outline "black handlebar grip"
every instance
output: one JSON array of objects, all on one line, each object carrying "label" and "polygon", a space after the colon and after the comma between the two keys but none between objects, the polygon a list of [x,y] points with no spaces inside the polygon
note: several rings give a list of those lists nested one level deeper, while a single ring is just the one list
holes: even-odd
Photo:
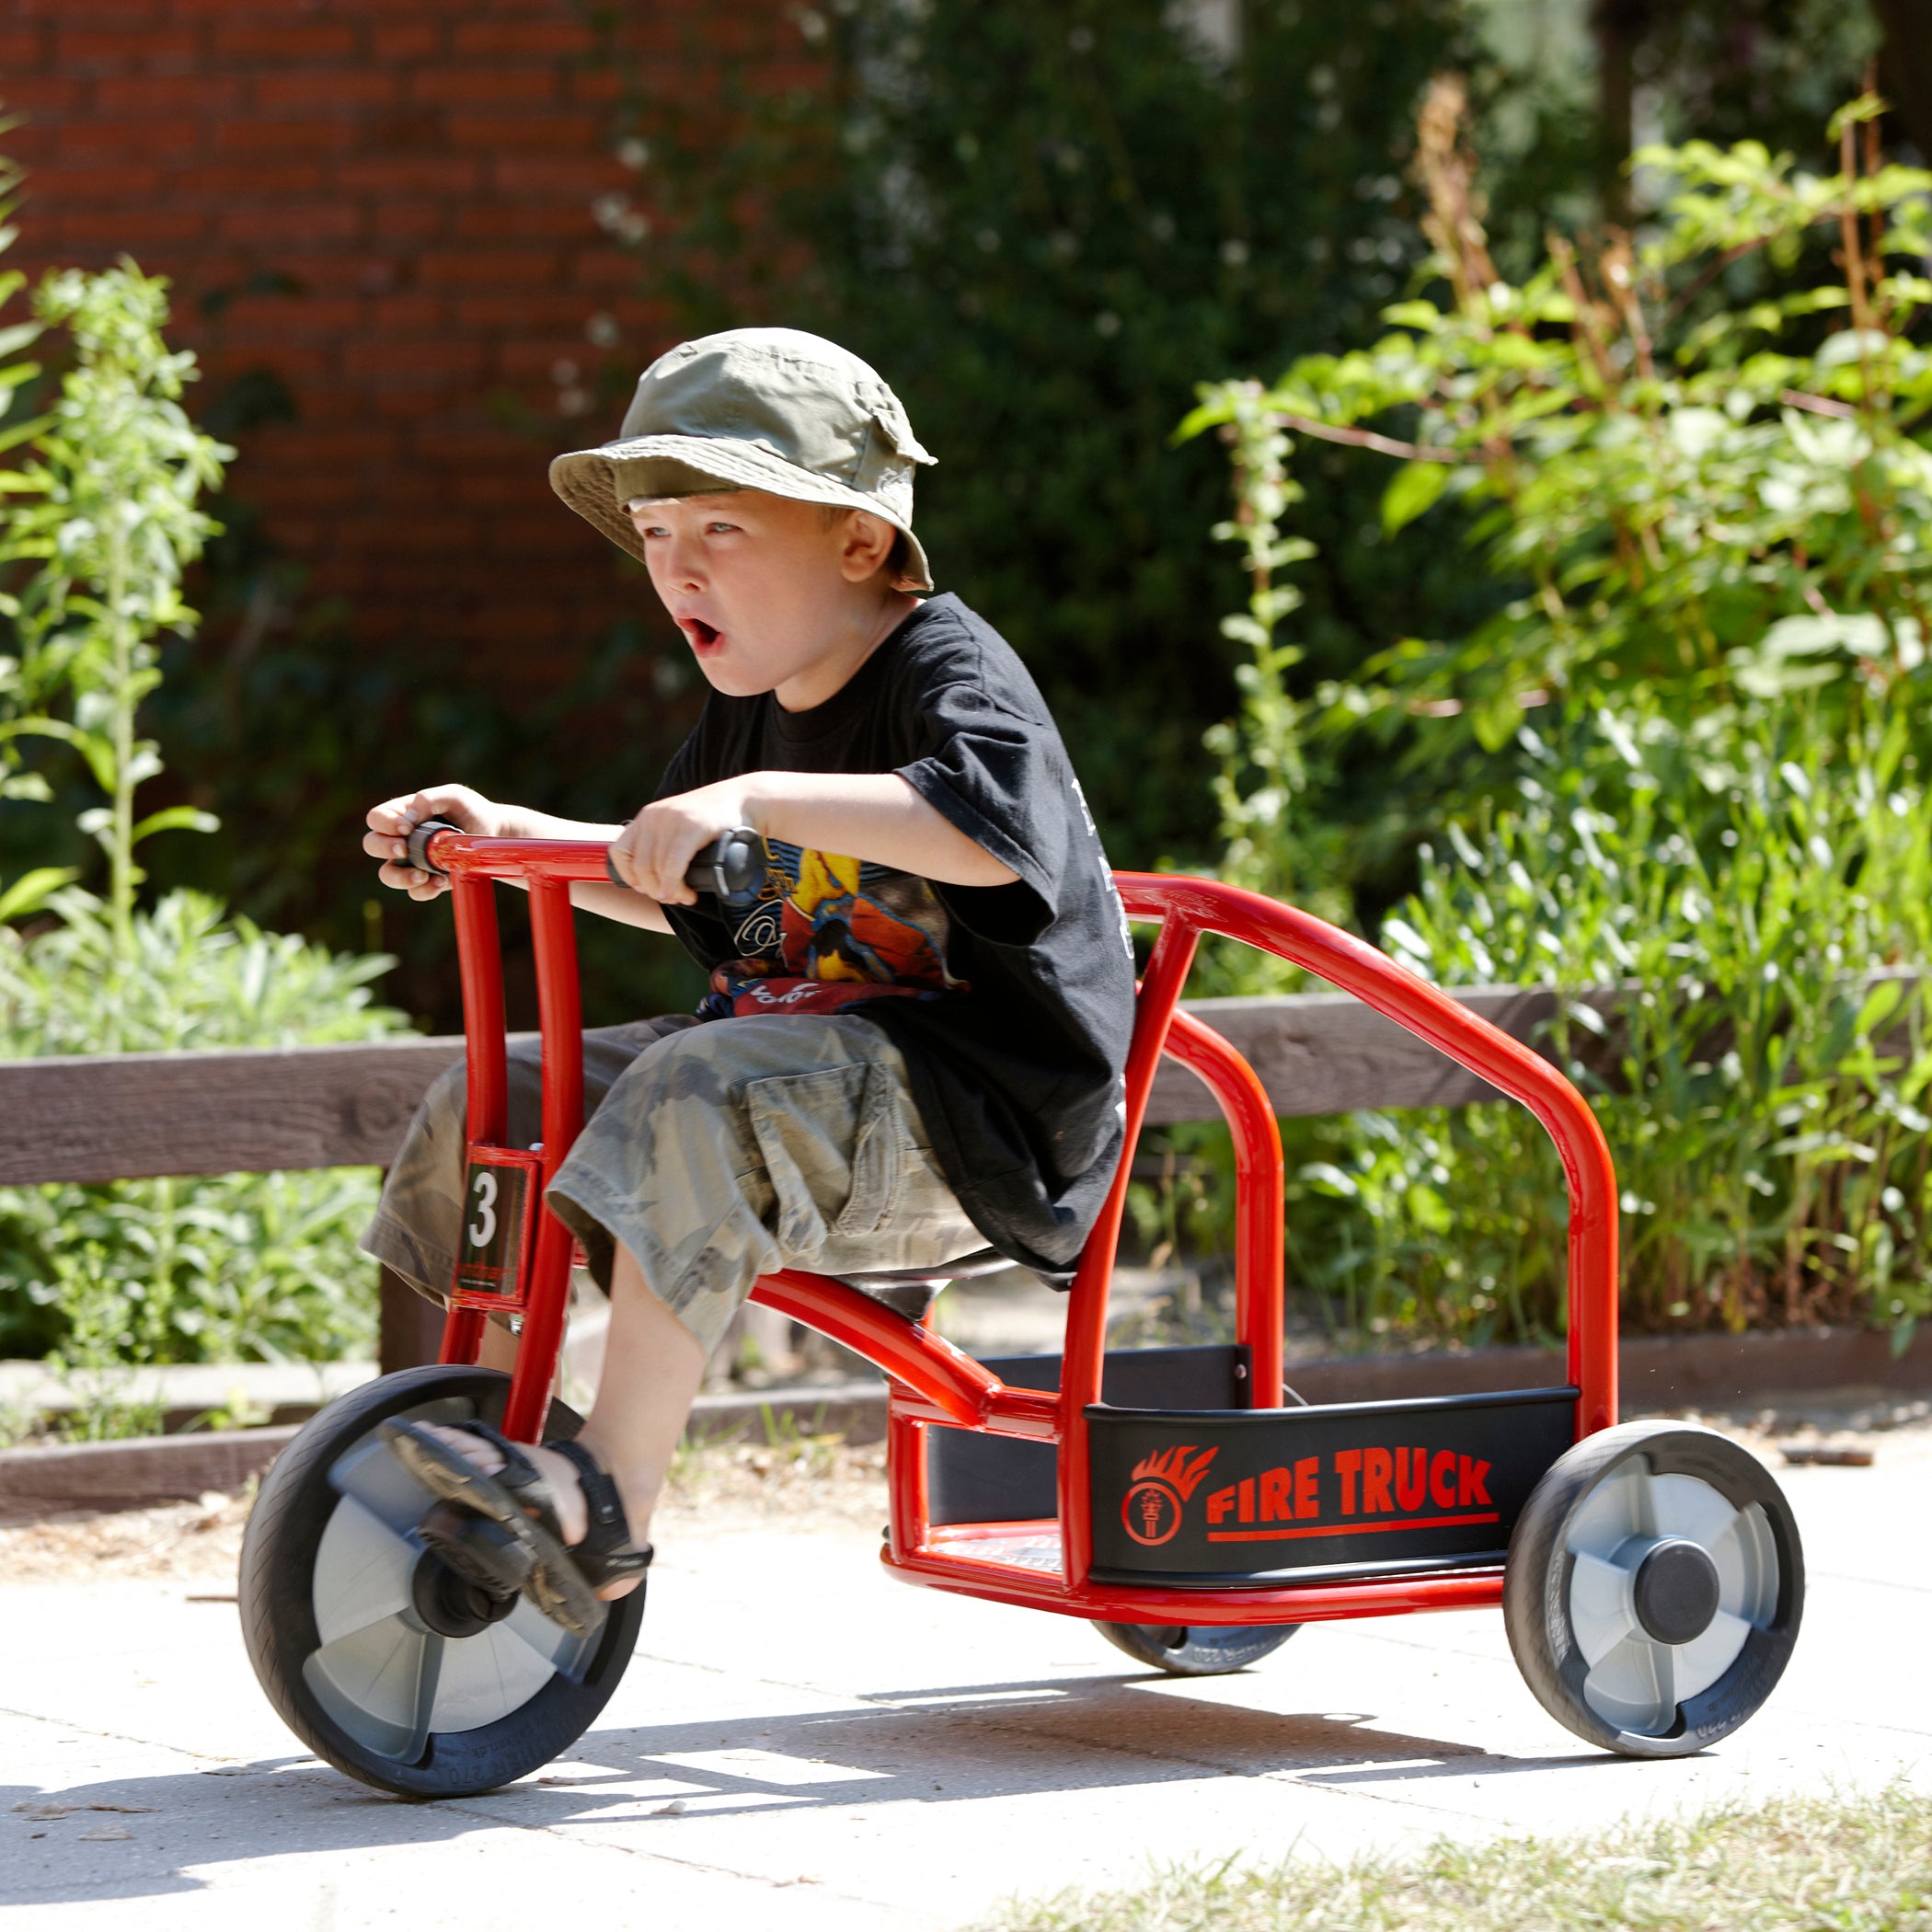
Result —
[{"label": "black handlebar grip", "polygon": [[[713,893],[728,908],[743,910],[757,903],[765,890],[771,860],[762,836],[750,827],[739,827],[697,852],[686,870],[685,884],[694,891]],[[614,857],[606,851],[606,872],[612,883],[628,887],[615,868]]]},{"label": "black handlebar grip", "polygon": [[769,868],[769,857],[763,837],[750,827],[737,827],[697,853],[687,870],[685,883],[694,891],[713,892],[724,905],[735,910],[748,909],[763,894]]},{"label": "black handlebar grip", "polygon": [[429,859],[427,848],[430,838],[435,834],[445,831],[461,833],[463,828],[445,821],[432,818],[420,822],[409,834],[407,844],[408,864],[419,870],[439,876],[447,876]]}]

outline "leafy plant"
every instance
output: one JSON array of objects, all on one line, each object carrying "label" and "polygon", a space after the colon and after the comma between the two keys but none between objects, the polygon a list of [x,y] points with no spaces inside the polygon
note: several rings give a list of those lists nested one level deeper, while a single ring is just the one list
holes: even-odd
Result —
[{"label": "leafy plant", "polygon": [[[1932,1197],[1927,1183],[1931,1060],[1920,967],[1932,954],[1932,799],[1906,766],[1906,729],[1897,719],[1834,748],[1821,738],[1807,703],[1782,718],[1759,717],[1733,745],[1714,810],[1683,777],[1686,742],[1664,719],[1604,712],[1556,742],[1536,742],[1523,806],[1448,827],[1445,853],[1424,852],[1422,891],[1383,925],[1382,942],[1414,971],[1450,983],[1549,983],[1567,991],[1548,1046],[1592,1098],[1619,1165],[1626,1318],[1647,1328],[1873,1318],[1905,1337],[1932,1306]],[[1302,1169],[1302,1191],[1346,1202],[1366,1219],[1351,1245],[1300,1242],[1306,1271],[1343,1297],[1351,1324],[1480,1339],[1558,1333],[1564,1326],[1566,1199],[1562,1176],[1544,1132],[1521,1108],[1487,1106],[1355,1120],[1341,1157]],[[1602,988],[1623,989],[1606,1014]]]},{"label": "leafy plant", "polygon": [[[106,898],[77,889],[73,868],[34,866],[0,896],[0,918],[47,914],[30,933],[0,924],[0,1052],[18,1055],[269,1046],[375,1037],[396,1029],[400,1017],[371,1005],[370,984],[393,963],[384,957],[339,958],[300,937],[268,935],[204,895],[178,891],[140,909],[138,848],[165,829],[214,829],[212,815],[184,805],[136,815],[136,790],[161,769],[155,742],[138,734],[138,712],[160,682],[157,639],[191,631],[196,615],[181,599],[182,573],[217,527],[198,500],[219,482],[228,449],[194,428],[179,403],[195,359],[166,344],[167,284],[127,263],[101,274],[55,273],[40,289],[38,326],[62,328],[74,354],[50,410],[14,436],[29,445],[20,467],[0,477],[0,559],[18,653],[5,662],[0,742],[12,798],[52,800],[43,771],[23,768],[22,747],[50,740],[73,749],[107,800],[80,818],[107,857]],[[128,1363],[338,1355],[374,1340],[374,1266],[353,1246],[375,1197],[373,1174],[347,1171],[17,1189],[0,1192],[0,1344],[57,1352],[83,1394],[83,1432],[147,1425],[114,1391]]]},{"label": "leafy plant", "polygon": [[[0,723],[0,736],[56,738],[76,750],[109,802],[84,814],[81,825],[107,855],[109,926],[120,958],[132,951],[139,844],[163,830],[215,828],[212,815],[182,805],[135,817],[135,790],[162,769],[155,743],[136,735],[137,710],[159,681],[155,639],[196,621],[181,596],[181,574],[217,526],[196,504],[201,492],[216,485],[233,451],[195,429],[178,399],[196,372],[192,352],[169,350],[161,331],[167,318],[167,283],[126,263],[96,276],[72,270],[49,275],[35,302],[41,323],[65,327],[75,354],[50,413],[36,425],[23,466],[0,477],[6,503],[0,564],[31,566],[7,607],[19,640],[14,716]],[[29,909],[17,880],[11,913]]]},{"label": "leafy plant", "polygon": [[[1395,536],[1448,500],[1474,511],[1479,557],[1512,595],[1465,638],[1405,640],[1321,693],[1321,730],[1339,738],[1365,732],[1397,759],[1397,771],[1454,786],[1471,765],[1488,791],[1525,714],[1565,696],[1592,706],[1650,690],[1674,718],[1830,683],[1834,730],[1924,661],[1932,577],[1932,456],[1915,435],[1932,404],[1932,358],[1915,338],[1932,295],[1932,173],[1887,164],[1866,139],[1882,105],[1865,96],[1834,120],[1842,171],[1811,178],[1756,144],[1645,149],[1638,161],[1671,182],[1662,238],[1639,249],[1616,232],[1591,254],[1553,235],[1543,264],[1520,286],[1501,280],[1488,253],[1471,158],[1459,144],[1460,90],[1445,82],[1424,107],[1418,159],[1432,207],[1426,224],[1450,299],[1405,301],[1386,312],[1397,328],[1371,349],[1300,358],[1273,386],[1209,385],[1185,431],[1248,421],[1397,460],[1381,497],[1384,528]],[[1838,243],[1838,274],[1740,304],[1725,300],[1757,259],[1785,272],[1803,266],[1819,230]]]},{"label": "leafy plant", "polygon": [[[1932,563],[1932,359],[1923,347],[1932,174],[1887,165],[1871,136],[1881,104],[1865,96],[1833,120],[1839,172],[1810,177],[1755,144],[1646,150],[1639,161],[1672,186],[1658,239],[1640,247],[1613,230],[1589,250],[1551,236],[1543,264],[1515,285],[1489,259],[1455,86],[1444,83],[1424,105],[1418,151],[1443,295],[1398,304],[1374,349],[1299,359],[1277,384],[1210,386],[1183,432],[1220,426],[1235,443],[1240,510],[1228,534],[1283,546],[1297,437],[1395,460],[1381,513],[1392,538],[1459,504],[1502,600],[1465,636],[1402,641],[1299,714],[1284,683],[1283,598],[1235,622],[1253,655],[1244,716],[1221,742],[1245,763],[1222,786],[1234,868],[1293,882],[1338,744],[1374,744],[1390,776],[1378,823],[1356,826],[1355,846],[1425,837],[1419,892],[1381,924],[1383,943],[1436,979],[1625,988],[1608,1033],[1596,1003],[1567,1000],[1550,1046],[1592,1093],[1625,1179],[1627,1313],[1650,1327],[1870,1317],[1904,1336],[1927,1305],[1926,1059],[1919,975],[1930,960],[1924,705]],[[1476,1338],[1547,1334],[1562,1326],[1563,1190],[1542,1133],[1513,1110],[1478,1109],[1314,1128],[1333,1156],[1304,1163],[1290,1205],[1299,1267],[1351,1324]],[[1814,279],[1820,230],[1835,245],[1836,275]]]},{"label": "leafy plant", "polygon": [[296,935],[264,933],[245,917],[230,918],[216,901],[194,892],[173,893],[135,919],[129,969],[119,972],[114,932],[98,901],[71,890],[53,902],[61,919],[25,937],[16,928],[0,933],[0,1052],[16,1055],[102,1052],[110,1039],[121,1052],[171,1052],[198,1047],[285,1047],[375,1039],[397,1031],[398,1015],[374,1004],[371,988],[391,963],[383,956],[336,956]]},{"label": "leafy plant", "polygon": [[[1220,765],[1213,784],[1224,848],[1220,870],[1225,880],[1333,917],[1346,916],[1346,895],[1337,890],[1335,833],[1307,811],[1310,782],[1305,752],[1307,707],[1291,693],[1287,674],[1305,656],[1299,645],[1280,640],[1279,627],[1302,603],[1300,589],[1279,573],[1316,554],[1313,543],[1283,532],[1282,519],[1305,495],[1287,471],[1288,439],[1255,382],[1224,389],[1220,438],[1228,445],[1234,478],[1235,514],[1212,532],[1217,540],[1239,545],[1249,588],[1246,608],[1222,618],[1222,635],[1248,648],[1248,661],[1235,667],[1240,708],[1236,719],[1210,727],[1203,742]],[[1225,994],[1258,994],[1292,988],[1304,977],[1286,963],[1252,949],[1210,939],[1198,978],[1202,988]]]}]

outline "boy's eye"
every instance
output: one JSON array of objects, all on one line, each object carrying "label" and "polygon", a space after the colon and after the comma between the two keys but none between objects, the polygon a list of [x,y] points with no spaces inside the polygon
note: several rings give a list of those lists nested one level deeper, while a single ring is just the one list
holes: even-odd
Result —
[{"label": "boy's eye", "polygon": [[707,526],[707,534],[727,534],[734,531],[739,527],[722,520],[710,522]]}]

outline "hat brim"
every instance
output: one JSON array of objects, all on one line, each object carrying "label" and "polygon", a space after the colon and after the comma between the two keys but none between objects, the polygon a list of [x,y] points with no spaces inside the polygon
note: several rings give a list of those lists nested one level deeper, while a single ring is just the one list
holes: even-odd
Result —
[{"label": "hat brim", "polygon": [[908,589],[930,591],[933,587],[927,557],[909,523],[876,499],[750,444],[733,440],[661,434],[622,440],[558,456],[549,467],[550,485],[562,500],[628,554],[643,562],[643,544],[625,505],[638,497],[679,497],[748,488],[803,501],[864,511],[889,523],[906,539],[906,567],[901,581]]}]

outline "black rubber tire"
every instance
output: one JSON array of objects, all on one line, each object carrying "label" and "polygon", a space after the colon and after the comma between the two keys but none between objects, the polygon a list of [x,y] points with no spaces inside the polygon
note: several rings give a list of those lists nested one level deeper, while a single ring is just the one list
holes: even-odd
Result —
[{"label": "black rubber tire", "polygon": [[[567,1751],[592,1724],[623,1676],[641,1627],[645,1592],[640,1588],[615,1604],[581,1684],[557,1673],[518,1709],[477,1730],[431,1734],[420,1761],[409,1765],[378,1755],[339,1728],[316,1700],[302,1668],[317,1646],[312,1574],[321,1537],[339,1499],[328,1479],[335,1462],[381,1421],[438,1400],[466,1397],[481,1419],[500,1424],[509,1378],[497,1371],[436,1364],[383,1377],[330,1404],[301,1429],[265,1478],[242,1545],[238,1598],[243,1634],[258,1679],[284,1722],[316,1754],[362,1783],[414,1799],[445,1798],[486,1792],[524,1776]],[[546,1429],[553,1436],[574,1435],[582,1419],[555,1402]]]},{"label": "black rubber tire", "polygon": [[1094,1621],[1093,1626],[1110,1643],[1138,1662],[1174,1676],[1191,1677],[1227,1674],[1257,1663],[1284,1644],[1300,1628],[1300,1625],[1163,1627]]},{"label": "black rubber tire", "polygon": [[[1512,1650],[1528,1686],[1546,1709],[1572,1732],[1606,1750],[1635,1758],[1676,1757],[1698,1752],[1736,1730],[1758,1709],[1778,1682],[1795,1645],[1805,1597],[1802,1548],[1792,1511],[1771,1474],[1748,1450],[1711,1430],[1668,1421],[1635,1421],[1596,1432],[1568,1451],[1543,1477],[1515,1526],[1507,1558],[1503,1598],[1505,1627]],[[1593,1493],[1633,1456],[1645,1457],[1653,1474],[1694,1476],[1719,1491],[1736,1511],[1755,1504],[1763,1511],[1777,1564],[1775,1609],[1714,1684],[1676,1706],[1676,1722],[1659,1736],[1619,1729],[1591,1706],[1582,1691],[1589,1670],[1571,1628],[1569,1604],[1574,1558],[1566,1547],[1570,1524]]]}]

